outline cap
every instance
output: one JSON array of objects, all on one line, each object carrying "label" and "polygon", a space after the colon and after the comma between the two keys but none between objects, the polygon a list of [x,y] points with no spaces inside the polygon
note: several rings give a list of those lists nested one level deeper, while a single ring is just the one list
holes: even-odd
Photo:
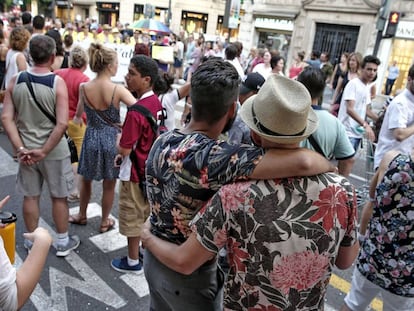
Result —
[{"label": "cap", "polygon": [[243,94],[242,95],[246,94],[251,91],[255,92],[259,91],[259,90],[263,84],[264,84],[265,80],[262,75],[256,72],[252,73],[250,73],[246,75],[240,87],[239,94]]}]

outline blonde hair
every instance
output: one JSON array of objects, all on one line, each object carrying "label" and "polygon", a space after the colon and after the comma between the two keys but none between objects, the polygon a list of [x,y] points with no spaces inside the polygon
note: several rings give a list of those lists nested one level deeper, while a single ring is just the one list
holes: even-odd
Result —
[{"label": "blonde hair", "polygon": [[69,60],[70,67],[79,69],[86,65],[88,62],[88,56],[86,50],[80,46],[75,46],[71,51],[70,53]]},{"label": "blonde hair", "polygon": [[117,57],[117,53],[112,49],[106,47],[99,43],[93,43],[90,45],[89,52],[89,64],[92,71],[96,73],[100,73],[106,69],[108,65],[114,63]]}]

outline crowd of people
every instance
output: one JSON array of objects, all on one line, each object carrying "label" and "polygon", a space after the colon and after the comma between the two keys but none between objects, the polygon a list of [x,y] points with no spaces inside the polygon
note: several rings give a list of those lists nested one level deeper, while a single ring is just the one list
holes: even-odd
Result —
[{"label": "crowd of people", "polygon": [[[30,253],[19,270],[12,268],[0,239],[0,309],[15,310],[25,303],[39,278],[52,242],[51,234],[39,227],[39,201],[44,183],[48,186],[57,237],[53,244],[56,256],[64,257],[81,245],[74,225],[88,225],[87,208],[91,198],[93,181],[102,181],[102,216],[98,231],[103,233],[113,229],[116,221],[110,217],[114,202],[119,206],[119,232],[128,239],[126,256],[111,260],[111,268],[123,273],[144,273],[150,287],[150,310],[323,310],[325,293],[333,268],[346,269],[356,262],[350,291],[345,298],[342,310],[363,311],[378,293],[383,295],[384,310],[414,310],[414,209],[414,64],[408,71],[406,87],[387,106],[380,133],[376,138],[371,124],[380,118],[370,107],[376,91],[373,87],[380,61],[376,56],[344,53],[336,67],[329,62],[329,52],[313,51],[307,60],[304,52],[298,52],[289,72],[285,73],[285,59],[279,52],[252,48],[247,58],[243,56],[243,45],[239,42],[206,42],[203,36],[183,38],[176,34],[151,36],[118,23],[116,29],[93,20],[63,26],[58,20],[48,26],[45,17],[23,14],[21,20],[13,18],[6,29],[0,27],[0,71],[5,90],[1,120],[18,160],[17,189],[23,196],[23,217],[26,230],[24,246]],[[374,165],[376,172],[372,180],[368,199],[358,220],[356,191],[348,179],[363,138],[377,142]],[[117,52],[106,43],[133,44],[134,50],[123,85],[112,81],[118,70]],[[173,60],[152,59],[152,48],[156,46],[173,46]],[[330,112],[320,108],[326,86],[335,89]],[[176,129],[175,104],[185,97],[186,103],[181,125]],[[75,142],[78,161],[72,161],[66,135]],[[68,202],[79,202],[79,213],[69,216]],[[125,121],[121,124],[120,103],[128,107]],[[116,180],[120,179],[118,203],[114,201]],[[84,74],[87,66],[95,75],[92,79]],[[6,204],[7,198],[0,202],[0,209]],[[171,85],[186,80],[177,87]]]}]

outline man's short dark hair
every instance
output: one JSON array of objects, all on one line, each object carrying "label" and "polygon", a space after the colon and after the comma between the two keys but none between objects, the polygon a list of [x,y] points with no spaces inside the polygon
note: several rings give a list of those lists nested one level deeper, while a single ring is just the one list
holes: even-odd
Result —
[{"label": "man's short dark hair", "polygon": [[23,26],[24,25],[31,24],[32,20],[32,16],[31,13],[26,11],[27,12],[23,12],[21,16]]},{"label": "man's short dark hair", "polygon": [[412,78],[413,80],[414,78],[414,64],[412,65],[411,65],[408,72],[408,76]]},{"label": "man's short dark hair", "polygon": [[237,55],[237,51],[238,53],[237,47],[233,44],[231,44],[227,46],[225,50],[225,56],[227,60],[233,60]]},{"label": "man's short dark hair", "polygon": [[38,35],[34,37],[29,41],[30,43],[29,50],[30,48],[30,54],[35,64],[44,64],[48,62],[51,56],[56,53],[56,44],[54,40],[50,37],[45,35]]},{"label": "man's short dark hair", "polygon": [[191,90],[190,94],[192,102],[192,118],[196,121],[204,121],[213,124],[220,120],[226,114],[237,99],[239,90],[240,79],[237,71],[232,64],[216,57],[208,60],[200,65],[194,73],[191,79]]},{"label": "man's short dark hair", "polygon": [[151,79],[150,85],[152,86],[156,81],[158,78],[159,80],[158,66],[156,62],[151,58],[145,55],[139,54],[131,58],[130,62],[134,67],[141,75],[143,77],[149,76]]},{"label": "man's short dark hair", "polygon": [[43,29],[45,25],[45,21],[44,17],[38,15],[34,17],[33,20],[32,24],[34,29],[38,30],[42,30]]},{"label": "man's short dark hair", "polygon": [[364,57],[362,62],[361,64],[361,68],[365,68],[366,64],[371,63],[373,63],[379,66],[381,63],[378,57],[377,57],[373,55],[368,55]]},{"label": "man's short dark hair", "polygon": [[321,69],[310,66],[306,66],[303,70],[297,77],[297,81],[302,83],[306,87],[310,94],[312,99],[319,99],[323,94],[325,87],[325,81],[324,74]]}]

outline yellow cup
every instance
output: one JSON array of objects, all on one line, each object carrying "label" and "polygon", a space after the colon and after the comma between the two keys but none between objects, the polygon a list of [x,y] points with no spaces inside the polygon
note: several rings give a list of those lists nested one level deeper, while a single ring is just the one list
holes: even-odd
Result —
[{"label": "yellow cup", "polygon": [[6,212],[0,212],[0,222],[4,224],[4,223],[7,224],[4,228],[0,228],[0,236],[2,237],[5,249],[11,263],[14,264],[15,260],[15,223],[17,219],[16,215],[12,213]]}]

